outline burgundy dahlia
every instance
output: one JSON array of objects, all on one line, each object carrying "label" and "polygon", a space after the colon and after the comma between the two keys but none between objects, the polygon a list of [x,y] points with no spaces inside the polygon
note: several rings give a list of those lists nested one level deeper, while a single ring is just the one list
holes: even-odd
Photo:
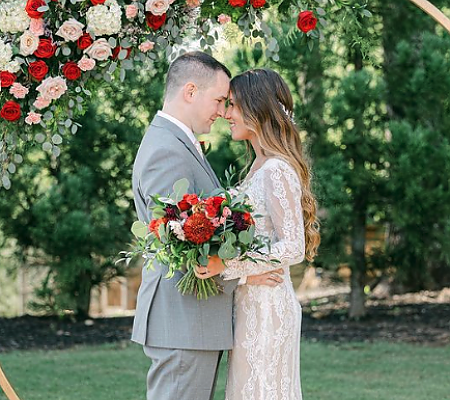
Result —
[{"label": "burgundy dahlia", "polygon": [[232,219],[235,225],[237,230],[242,231],[246,230],[248,226],[244,218],[244,216],[242,213],[234,212],[232,215]]}]

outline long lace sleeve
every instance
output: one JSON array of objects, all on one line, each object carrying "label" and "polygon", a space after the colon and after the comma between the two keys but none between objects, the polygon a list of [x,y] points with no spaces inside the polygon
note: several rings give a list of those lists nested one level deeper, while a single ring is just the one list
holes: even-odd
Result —
[{"label": "long lace sleeve", "polygon": [[[283,161],[275,159],[268,161],[269,166],[263,166],[264,170],[260,171],[262,175],[255,183],[257,190],[262,192],[261,205],[255,207],[258,214],[260,207],[265,210],[263,220],[256,223],[262,225],[259,229],[257,224],[257,233],[266,235],[272,238],[270,253],[265,256],[266,261],[253,262],[248,260],[243,262],[237,259],[227,261],[222,275],[225,280],[234,279],[245,276],[257,275],[280,267],[285,268],[303,261],[305,252],[304,226],[301,199],[302,192],[298,177],[292,167]],[[281,264],[269,262],[270,257],[279,260]]]}]

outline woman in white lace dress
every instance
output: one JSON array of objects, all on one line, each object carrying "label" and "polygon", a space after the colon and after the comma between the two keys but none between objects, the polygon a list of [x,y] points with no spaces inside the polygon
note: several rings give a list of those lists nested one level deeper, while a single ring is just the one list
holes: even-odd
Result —
[{"label": "woman in white lace dress", "polygon": [[[249,197],[256,214],[263,216],[256,219],[256,233],[270,237],[272,245],[266,259],[275,258],[281,262],[283,282],[273,286],[255,285],[260,275],[280,268],[280,264],[234,260],[226,262],[227,266],[221,274],[225,280],[241,278],[241,284],[236,289],[234,302],[235,336],[233,349],[229,356],[228,380],[226,390],[226,400],[301,400],[300,367],[300,344],[301,310],[290,277],[290,266],[302,262],[305,258],[310,261],[314,258],[319,241],[318,225],[316,217],[316,202],[310,190],[310,173],[303,156],[299,133],[293,121],[293,100],[287,85],[277,73],[271,70],[262,69],[248,71],[234,78],[231,82],[230,104],[225,117],[230,121],[232,139],[237,140],[248,140],[251,144],[256,156],[249,173],[240,187]],[[207,271],[216,270],[215,260],[211,260]]]}]

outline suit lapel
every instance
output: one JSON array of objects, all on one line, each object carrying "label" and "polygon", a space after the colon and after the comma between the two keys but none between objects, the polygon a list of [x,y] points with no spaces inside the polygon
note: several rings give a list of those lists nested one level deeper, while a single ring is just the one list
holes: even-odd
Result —
[{"label": "suit lapel", "polygon": [[175,124],[165,118],[159,116],[155,116],[151,124],[151,125],[163,128],[172,133],[176,138],[182,142],[187,149],[194,157],[204,170],[216,186],[220,186],[220,183],[210,165],[206,159],[206,157],[202,157],[192,142],[183,130]]}]

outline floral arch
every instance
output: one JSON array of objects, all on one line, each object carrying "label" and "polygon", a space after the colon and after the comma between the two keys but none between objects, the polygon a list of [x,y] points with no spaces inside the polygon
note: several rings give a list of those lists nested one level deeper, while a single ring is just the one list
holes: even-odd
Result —
[{"label": "floral arch", "polygon": [[[151,62],[161,56],[174,56],[174,46],[181,45],[185,36],[198,40],[205,51],[210,51],[218,37],[216,27],[232,22],[236,23],[245,38],[253,38],[264,43],[266,55],[277,61],[278,46],[263,18],[265,10],[276,9],[280,17],[292,21],[309,44],[322,37],[321,29],[326,25],[327,15],[335,6],[367,18],[372,14],[364,6],[352,7],[347,0],[1,0],[0,8],[0,190],[9,188],[17,164],[21,164],[26,145],[37,145],[57,158],[64,135],[75,134],[80,126],[72,119],[82,112],[85,104],[98,81],[110,81],[114,78],[124,80],[127,73],[145,62]],[[450,33],[450,20],[428,0],[409,0],[433,18]],[[9,400],[20,400],[3,372],[0,364],[0,385]]]}]

